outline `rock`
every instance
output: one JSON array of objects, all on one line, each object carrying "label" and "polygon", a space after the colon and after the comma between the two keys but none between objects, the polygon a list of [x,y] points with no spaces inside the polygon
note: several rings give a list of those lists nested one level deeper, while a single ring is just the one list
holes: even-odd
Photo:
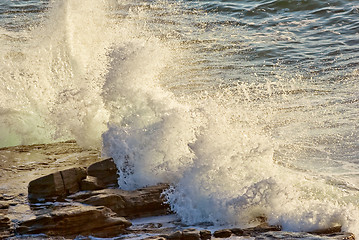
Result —
[{"label": "rock", "polygon": [[231,236],[232,234],[231,230],[227,229],[221,229],[223,230],[218,230],[214,232],[213,236],[217,238],[227,238]]},{"label": "rock", "polygon": [[232,233],[236,235],[237,236],[243,236],[244,235],[244,231],[242,229],[238,228],[234,228],[230,229]]},{"label": "rock", "polygon": [[313,231],[309,232],[309,233],[314,234],[319,234],[317,235],[324,234],[328,234],[337,233],[341,232],[341,226],[336,226],[334,227],[333,227],[325,229],[320,229]]},{"label": "rock", "polygon": [[106,186],[99,181],[96,177],[91,176],[87,176],[86,178],[81,181],[80,185],[80,189],[83,191],[87,191],[100,190],[105,188]]},{"label": "rock", "polygon": [[59,172],[62,176],[65,192],[66,190],[66,195],[75,193],[79,191],[80,189],[80,183],[82,179],[86,178],[87,174],[85,169],[83,168],[73,168],[71,169],[64,170]]},{"label": "rock", "polygon": [[172,233],[165,237],[168,239],[171,240],[199,240],[200,238],[200,232],[197,230],[193,228],[189,228],[191,229],[186,229],[182,231],[177,231]]},{"label": "rock", "polygon": [[182,232],[180,231],[176,231],[172,233],[167,236],[166,238],[170,240],[181,240],[182,236]]},{"label": "rock", "polygon": [[200,233],[200,238],[204,240],[207,239],[211,239],[211,234],[212,236],[211,231],[207,230],[201,230]]},{"label": "rock", "polygon": [[191,229],[186,229],[182,231],[182,236],[181,240],[199,240],[200,238],[200,232],[197,230],[193,228],[189,228]]},{"label": "rock", "polygon": [[166,237],[158,236],[152,236],[150,237],[142,239],[145,240],[167,240],[167,238]]},{"label": "rock", "polygon": [[308,233],[315,235],[320,235],[320,236],[334,239],[349,240],[354,240],[355,238],[354,234],[345,232],[342,232],[342,227],[340,226],[334,226],[334,227],[323,229],[319,229]]},{"label": "rock", "polygon": [[81,180],[86,177],[86,169],[78,167],[56,172],[42,177],[34,180],[29,183],[28,190],[28,197],[30,201],[35,201],[40,199],[49,200],[53,200],[60,199],[70,194],[75,193],[80,190],[80,186]]},{"label": "rock", "polygon": [[260,233],[269,232],[281,231],[281,226],[275,226],[266,224],[268,223],[264,223],[252,228],[243,229],[243,235],[247,236],[255,236]]},{"label": "rock", "polygon": [[82,204],[71,205],[56,207],[52,209],[46,214],[39,215],[34,219],[22,222],[16,230],[20,234],[36,234],[43,233],[52,236],[69,236],[84,235],[82,236],[90,235],[98,237],[114,237],[124,232],[127,227],[131,226],[131,223],[123,217],[115,217],[115,214],[109,209],[105,207],[86,206]]},{"label": "rock", "polygon": [[164,200],[161,195],[163,191],[168,188],[168,184],[160,184],[158,185],[144,188],[133,191],[126,191],[119,189],[106,189],[88,192],[81,192],[68,197],[75,201],[86,204],[96,206],[105,206],[109,208],[120,216],[132,218],[137,217],[151,216],[158,215],[162,215],[167,214],[169,207],[167,204],[164,204]]},{"label": "rock", "polygon": [[12,235],[11,222],[9,218],[1,214],[0,217],[0,239],[4,239],[11,236]]},{"label": "rock", "polygon": [[1,201],[0,199],[0,209],[8,209],[10,205],[10,202],[6,201]]},{"label": "rock", "polygon": [[87,170],[89,176],[91,176],[96,177],[101,184],[105,186],[119,187],[118,186],[118,176],[117,171],[118,173],[117,167],[112,158],[109,158],[102,161],[98,162],[97,162],[89,166]]},{"label": "rock", "polygon": [[281,239],[285,240],[290,239],[307,239],[326,240],[355,240],[355,236],[351,233],[339,232],[341,233],[324,234],[318,235],[305,232],[296,232],[274,231],[268,231],[270,232],[259,233],[254,236],[254,235],[250,238],[254,238],[257,240],[262,240]]},{"label": "rock", "polygon": [[342,232],[338,232],[340,233],[335,233],[322,235],[320,236],[324,236],[328,238],[339,240],[355,240],[355,235],[352,233]]}]

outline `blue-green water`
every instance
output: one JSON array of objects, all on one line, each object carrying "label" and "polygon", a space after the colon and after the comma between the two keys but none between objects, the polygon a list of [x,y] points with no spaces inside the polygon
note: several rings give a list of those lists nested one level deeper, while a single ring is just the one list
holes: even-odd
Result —
[{"label": "blue-green water", "polygon": [[118,182],[123,189],[130,189],[160,182],[170,182],[174,188],[166,194],[173,210],[187,223],[209,222],[244,226],[260,216],[265,216],[270,224],[279,224],[289,231],[306,231],[340,225],[347,231],[358,233],[359,198],[359,86],[358,82],[359,44],[359,4],[354,1],[287,0],[239,1],[145,1],[96,0],[16,1],[3,0],[0,4],[0,124],[0,145],[4,146],[75,139],[82,145],[102,148],[103,154],[115,158],[121,176]]}]

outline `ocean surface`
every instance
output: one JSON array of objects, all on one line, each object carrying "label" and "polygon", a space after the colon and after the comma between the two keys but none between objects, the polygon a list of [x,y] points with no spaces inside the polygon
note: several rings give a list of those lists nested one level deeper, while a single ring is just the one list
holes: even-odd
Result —
[{"label": "ocean surface", "polygon": [[113,156],[120,171],[119,185],[125,190],[168,181],[173,187],[165,193],[173,211],[187,224],[211,223],[217,225],[232,225],[244,227],[263,217],[271,224],[278,224],[288,231],[307,231],[341,225],[343,230],[353,232],[359,237],[359,2],[351,0],[217,0],[211,1],[163,0],[0,0],[0,146],[52,142],[74,139],[83,146],[101,148],[104,156]]}]

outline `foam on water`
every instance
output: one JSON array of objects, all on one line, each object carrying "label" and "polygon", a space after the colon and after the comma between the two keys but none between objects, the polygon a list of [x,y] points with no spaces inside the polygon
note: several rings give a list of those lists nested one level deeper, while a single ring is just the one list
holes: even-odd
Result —
[{"label": "foam on water", "polygon": [[[1,57],[0,113],[1,131],[0,142],[2,146],[69,139],[74,138],[83,146],[102,146],[104,155],[114,157],[120,173],[119,184],[122,189],[131,189],[163,182],[170,183],[172,187],[165,194],[172,209],[187,224],[206,222],[246,226],[265,216],[270,224],[281,224],[285,230],[307,231],[341,225],[343,229],[358,234],[359,198],[355,180],[349,184],[339,172],[349,169],[340,165],[345,155],[355,167],[350,174],[358,174],[359,170],[353,161],[358,158],[354,150],[347,153],[339,149],[350,146],[348,139],[357,139],[357,133],[350,128],[356,126],[350,118],[341,119],[337,113],[351,107],[353,112],[346,116],[356,116],[357,110],[344,101],[349,97],[356,99],[352,77],[345,83],[334,86],[343,94],[339,97],[331,90],[332,86],[313,81],[300,75],[294,76],[285,69],[272,68],[273,79],[264,78],[256,81],[259,77],[239,83],[202,79],[200,93],[191,92],[191,84],[217,66],[214,59],[219,56],[223,59],[235,59],[237,55],[217,55],[221,37],[208,41],[217,31],[209,31],[207,24],[203,29],[204,40],[192,41],[189,35],[202,36],[193,26],[175,24],[168,14],[161,20],[169,22],[166,30],[149,15],[173,11],[175,17],[182,16],[178,6],[162,2],[152,3],[86,0],[78,1],[61,0],[52,2],[43,22],[32,29],[15,32],[0,29]],[[170,90],[182,84],[188,86],[187,92],[180,94]],[[192,12],[183,19],[199,18],[203,21],[201,13]],[[222,29],[226,37],[230,36],[233,26]],[[341,154],[333,155],[326,153],[329,147]],[[206,50],[200,51],[207,42],[213,44]],[[189,41],[174,39],[177,27],[179,37]],[[209,58],[205,61],[195,58],[204,55]],[[219,71],[212,76],[227,76]],[[338,121],[345,127],[336,128]],[[151,31],[151,20],[156,30]],[[257,71],[256,67],[246,71]],[[223,51],[232,50],[226,46]]]}]

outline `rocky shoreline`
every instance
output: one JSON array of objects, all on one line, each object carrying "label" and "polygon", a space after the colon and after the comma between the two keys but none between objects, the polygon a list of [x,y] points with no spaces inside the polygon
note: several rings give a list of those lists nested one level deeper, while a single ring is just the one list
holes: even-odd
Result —
[{"label": "rocky shoreline", "polygon": [[[264,219],[256,226],[245,229],[236,228],[216,229],[211,226],[185,226],[172,214],[161,193],[170,186],[166,183],[130,191],[125,191],[118,188],[117,181],[117,167],[111,158],[105,159],[101,158],[98,149],[82,149],[73,140],[60,143],[10,147],[0,149],[0,239],[86,239],[101,238],[124,239],[169,239],[184,240],[229,238],[236,239],[355,239],[354,234],[342,232],[340,226],[316,231],[309,233],[292,233],[281,231],[281,226],[269,226]],[[157,219],[155,216],[163,216]]]}]

